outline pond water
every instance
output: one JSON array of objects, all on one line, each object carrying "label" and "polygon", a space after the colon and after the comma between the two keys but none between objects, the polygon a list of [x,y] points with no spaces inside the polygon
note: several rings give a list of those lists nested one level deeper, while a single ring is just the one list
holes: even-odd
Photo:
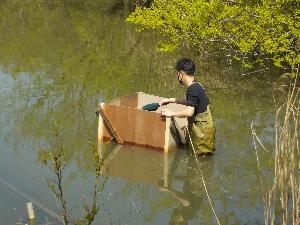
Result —
[{"label": "pond water", "polygon": [[[180,51],[171,54],[159,53],[155,47],[157,37],[150,32],[136,33],[133,27],[125,22],[130,5],[127,1],[64,1],[20,1],[17,5],[13,0],[0,3],[0,166],[0,224],[28,224],[26,202],[32,201],[36,211],[35,224],[62,224],[59,215],[63,208],[62,201],[66,204],[67,215],[71,225],[86,214],[84,203],[91,207],[94,199],[100,210],[93,219],[93,224],[217,224],[203,186],[202,174],[215,211],[221,224],[264,224],[262,193],[260,179],[251,131],[251,122],[268,151],[258,149],[263,183],[268,182],[272,169],[272,151],[274,143],[274,125],[275,109],[272,86],[266,79],[273,76],[273,71],[242,76],[246,71],[236,64],[225,63],[223,59],[203,59],[195,53]],[[114,142],[97,145],[97,120],[95,109],[98,103],[140,91],[151,94],[168,97],[184,97],[185,89],[178,84],[174,67],[176,61],[181,55],[195,58],[198,78],[205,87],[213,107],[217,130],[217,143],[215,156],[209,157],[199,157],[198,162],[183,148],[166,156],[160,152],[137,147],[119,146]],[[63,154],[61,161],[63,201],[57,199],[51,185],[56,179],[50,152],[60,150]],[[95,171],[94,151],[101,147],[107,156],[100,178]],[[95,178],[99,182],[95,192]]]}]

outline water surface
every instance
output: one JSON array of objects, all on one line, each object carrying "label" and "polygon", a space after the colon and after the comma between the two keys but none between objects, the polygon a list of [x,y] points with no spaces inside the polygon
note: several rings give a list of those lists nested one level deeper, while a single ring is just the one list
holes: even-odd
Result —
[{"label": "water surface", "polygon": [[[155,48],[156,37],[150,32],[136,33],[133,27],[124,22],[130,3],[118,1],[86,1],[82,3],[66,3],[60,0],[53,3],[40,3],[21,2],[16,5],[10,1],[1,3],[0,14],[0,176],[0,224],[27,223],[25,203],[30,200],[38,203],[41,207],[36,206],[36,224],[59,224],[59,220],[50,215],[52,211],[58,215],[63,205],[55,197],[47,181],[54,178],[50,151],[63,151],[63,174],[62,183],[69,216],[71,222],[85,215],[84,202],[92,203],[94,191],[95,172],[94,149],[98,149],[97,136],[97,119],[94,112],[98,103],[139,91],[166,97],[183,97],[185,89],[179,85],[175,75],[174,64],[179,57],[187,55],[183,50],[170,54],[158,53]],[[272,86],[260,76],[272,76],[271,72],[246,76],[240,76],[246,71],[237,65],[227,64],[221,59],[202,59],[194,53],[188,53],[196,60],[198,78],[205,87],[213,107],[217,129],[217,141],[216,154],[212,157],[198,158],[198,163],[186,150],[181,149],[166,156],[159,152],[131,146],[118,147],[115,143],[104,143],[105,154],[114,153],[106,162],[99,180],[101,187],[97,193],[96,202],[100,209],[92,224],[217,224],[209,204],[201,177],[202,173],[217,215],[222,224],[263,224],[263,204],[256,159],[250,125],[254,122],[257,133],[268,149],[272,150],[274,139],[274,122],[275,108],[272,95]],[[264,178],[268,178],[272,169],[271,153],[258,149]]]}]

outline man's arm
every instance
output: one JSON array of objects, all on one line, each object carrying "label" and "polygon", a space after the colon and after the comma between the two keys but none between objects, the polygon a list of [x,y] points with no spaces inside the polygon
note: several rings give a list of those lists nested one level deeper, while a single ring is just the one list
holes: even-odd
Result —
[{"label": "man's arm", "polygon": [[176,112],[171,111],[166,109],[162,110],[161,114],[162,116],[171,117],[180,117],[178,118],[190,117],[194,115],[195,108],[190,106],[187,106],[186,109]]},{"label": "man's arm", "polygon": [[161,100],[159,104],[162,105],[166,105],[170,103],[175,103],[179,104],[186,105],[187,102],[186,101],[184,98],[165,98]]},{"label": "man's arm", "polygon": [[187,103],[186,99],[182,98],[176,98],[175,101],[175,103],[185,105],[187,105]]}]

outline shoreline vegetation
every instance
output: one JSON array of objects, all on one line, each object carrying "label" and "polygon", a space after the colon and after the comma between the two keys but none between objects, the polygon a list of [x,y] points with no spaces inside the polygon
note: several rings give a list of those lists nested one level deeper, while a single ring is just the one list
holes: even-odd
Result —
[{"label": "shoreline vegetation", "polygon": [[[300,191],[299,182],[300,156],[298,127],[300,103],[298,81],[300,62],[300,0],[282,0],[274,1],[268,0],[251,2],[243,0],[208,1],[190,0],[169,1],[167,5],[164,0],[153,0],[145,5],[143,1],[137,1],[137,8],[127,17],[127,22],[135,24],[137,31],[150,30],[164,38],[157,44],[159,50],[165,52],[171,52],[177,49],[192,49],[198,51],[200,55],[210,55],[217,52],[230,60],[238,60],[246,69],[261,66],[262,70],[269,69],[271,63],[282,72],[281,78],[287,78],[289,84],[283,86],[285,102],[277,108],[275,126],[275,147],[274,151],[267,153],[274,158],[274,172],[270,185],[263,183],[264,179],[260,164],[258,151],[260,147],[264,148],[263,144],[255,133],[255,129],[252,122],[251,127],[255,151],[260,177],[260,183],[263,194],[265,224],[280,224],[284,225],[291,224],[296,225],[300,224]],[[274,98],[275,106],[277,103]]]},{"label": "shoreline vegetation", "polygon": [[290,84],[286,96],[286,102],[278,108],[276,115],[276,126],[275,124],[276,135],[274,175],[272,186],[268,189],[264,199],[265,209],[265,224],[274,224],[278,222],[285,225],[290,224],[300,224],[300,214],[299,209],[300,205],[299,172],[300,167],[299,155],[300,151],[299,144],[299,135],[298,137],[299,127],[298,125],[299,119],[300,100],[299,95],[300,88],[296,87],[296,79],[295,82]]},{"label": "shoreline vegetation", "polygon": [[164,0],[155,0],[150,4],[142,4],[141,1],[137,1],[137,6],[133,12],[127,17],[127,22],[137,25],[137,31],[150,30],[162,36],[161,40],[157,43],[160,51],[173,51],[179,48],[188,48],[198,51],[200,55],[209,54],[216,49],[221,54],[232,59],[241,61],[244,66],[249,67],[253,67],[256,65],[263,65],[271,61],[276,67],[280,67],[290,72],[295,72],[300,61],[300,0],[280,0],[275,2],[270,0],[250,2],[242,0],[236,1],[229,0],[225,1],[202,1],[194,0],[188,1],[184,0],[170,1],[166,5]]},{"label": "shoreline vegetation", "polygon": [[[298,124],[299,120],[300,100],[299,95],[300,89],[296,86],[297,76],[295,80],[285,87],[282,94],[285,96],[285,103],[284,103],[277,107],[275,122],[275,146],[274,151],[268,151],[256,133],[253,122],[251,125],[252,136],[260,179],[260,184],[263,197],[264,211],[264,217],[266,225],[280,224],[285,225],[289,224],[298,225],[300,222],[299,206],[300,208],[300,195],[299,176],[300,160],[299,135],[298,137],[299,128]],[[273,176],[270,182],[263,178],[263,172],[261,168],[261,163],[259,159],[259,150],[261,149],[265,150],[274,160]]]},{"label": "shoreline vegetation", "polygon": [[65,195],[66,189],[66,185],[64,181],[64,171],[67,165],[65,158],[64,148],[60,139],[60,127],[56,125],[52,128],[53,132],[53,146],[49,149],[48,156],[48,160],[46,162],[48,166],[50,171],[52,172],[52,176],[47,178],[48,187],[53,193],[58,203],[59,207],[59,213],[61,221],[64,225],[74,224],[75,225],[89,225],[93,223],[95,219],[101,208],[97,202],[99,197],[103,190],[108,178],[106,176],[102,177],[102,171],[104,168],[104,163],[103,159],[99,154],[98,150],[92,141],[89,141],[91,151],[91,155],[93,156],[92,164],[94,169],[93,174],[94,179],[91,193],[89,197],[83,195],[81,211],[82,211],[82,215],[74,219],[71,218],[70,211],[72,210],[67,203]]}]

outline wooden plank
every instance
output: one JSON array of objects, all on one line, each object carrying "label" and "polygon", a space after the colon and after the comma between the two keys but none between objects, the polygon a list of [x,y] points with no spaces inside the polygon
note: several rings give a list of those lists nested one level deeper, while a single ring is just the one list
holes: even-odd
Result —
[{"label": "wooden plank", "polygon": [[99,118],[98,121],[98,141],[102,142],[103,140],[103,128],[104,124],[103,123],[103,119],[101,115],[99,115],[98,118]]},{"label": "wooden plank", "polygon": [[161,118],[160,114],[141,110],[132,108],[105,104],[104,110],[108,120],[115,126],[115,130],[117,130],[120,137],[125,143],[135,144],[147,147],[151,147],[159,149],[164,149],[165,141],[165,127],[166,121]]},{"label": "wooden plank", "polygon": [[[139,110],[143,105],[159,101],[162,97],[147,94],[140,92],[131,95],[120,98],[109,103],[102,104],[102,108],[108,122],[105,120],[99,121],[98,130],[98,138],[106,141],[116,137],[116,133],[118,134],[118,138],[125,143],[160,149],[166,152],[177,148],[176,147],[181,143],[185,144],[185,138],[182,129],[187,123],[186,118],[175,118],[171,122],[168,118],[163,121],[160,117],[161,110],[166,109],[177,111],[183,110],[186,106],[175,104],[170,104],[160,107],[156,112],[150,112]],[[112,109],[114,105],[115,109]],[[170,130],[172,125],[172,131]]]},{"label": "wooden plank", "polygon": [[108,127],[111,133],[112,133],[114,138],[116,139],[119,144],[123,144],[124,142],[121,138],[115,127],[105,111],[106,111],[104,105],[104,103],[101,103],[98,108],[99,113],[103,119],[105,123]]},{"label": "wooden plank", "polygon": [[138,93],[134,93],[133,95],[130,95],[126,97],[121,98],[120,101],[120,106],[126,106],[132,108],[137,108],[138,104]]},{"label": "wooden plank", "polygon": [[98,142],[100,142],[100,143],[104,141],[111,140],[113,139],[113,135],[106,123],[104,122],[102,117],[99,111],[100,110],[99,108],[100,106],[98,105],[96,114],[98,115]]},{"label": "wooden plank", "polygon": [[103,124],[103,141],[110,141],[114,138],[112,133],[111,133],[109,128],[105,122]]},{"label": "wooden plank", "polygon": [[[163,97],[147,94],[142,92],[138,92],[138,108],[142,108],[144,105],[155,102],[159,102]],[[183,127],[187,125],[187,119],[185,118],[179,118],[175,117],[172,122],[178,131],[177,134],[179,135],[180,141],[182,144],[186,144],[186,139],[184,135],[183,128]],[[186,109],[186,106],[174,103],[170,103],[170,104],[163,106],[159,107],[157,111],[154,112],[158,113],[162,113],[160,112],[164,109],[167,109],[173,111],[180,111]],[[169,148],[170,150],[170,146],[169,144]]]},{"label": "wooden plank", "polygon": [[141,109],[144,105],[151,103],[159,103],[162,98],[162,97],[146,94],[142,92],[138,92],[138,101],[137,108]]},{"label": "wooden plank", "polygon": [[126,96],[120,97],[122,98],[115,99],[109,102],[109,104],[113,105],[124,106],[125,106],[133,108],[137,108],[138,104],[138,93],[133,93],[133,94]]},{"label": "wooden plank", "polygon": [[171,119],[170,118],[166,118],[165,128],[164,141],[164,152],[167,153],[169,149],[169,145],[170,131],[170,123]]},{"label": "wooden plank", "polygon": [[168,153],[165,152],[164,155],[164,164],[163,162],[164,166],[163,178],[164,182],[164,187],[168,187],[169,182],[168,178],[169,168],[168,157]]}]

